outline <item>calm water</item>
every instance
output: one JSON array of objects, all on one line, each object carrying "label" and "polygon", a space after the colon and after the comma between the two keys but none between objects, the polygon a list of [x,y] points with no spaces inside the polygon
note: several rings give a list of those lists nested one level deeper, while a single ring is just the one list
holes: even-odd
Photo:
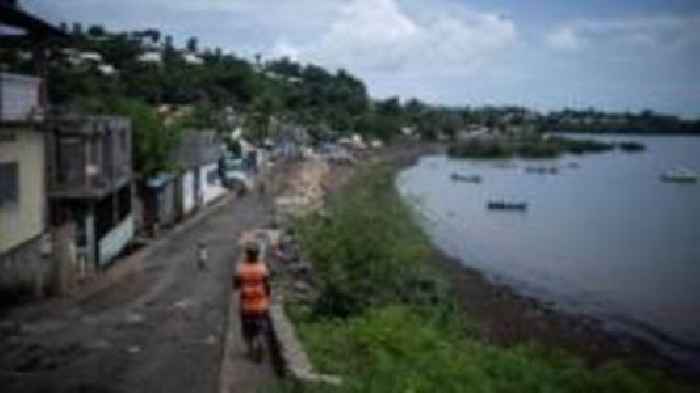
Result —
[{"label": "calm water", "polygon": [[[666,352],[690,363],[700,360],[700,185],[662,183],[658,178],[661,173],[675,166],[685,166],[700,171],[700,138],[678,137],[605,136],[595,138],[609,140],[636,140],[647,144],[648,150],[642,153],[615,152],[564,157],[554,160],[451,160],[443,156],[424,157],[417,165],[402,172],[397,181],[401,194],[415,201],[428,218],[423,222],[435,242],[448,253],[481,270],[493,279],[510,284],[524,294],[555,302],[558,307],[594,315],[606,321],[608,328],[638,335],[653,342]],[[521,200],[530,203],[526,213],[489,211],[484,207],[489,199]],[[452,172],[483,175],[483,184],[453,183],[449,177]],[[560,166],[559,175],[525,174],[524,166]],[[570,162],[579,163],[579,169],[567,167]],[[511,167],[498,166],[507,162]]]}]

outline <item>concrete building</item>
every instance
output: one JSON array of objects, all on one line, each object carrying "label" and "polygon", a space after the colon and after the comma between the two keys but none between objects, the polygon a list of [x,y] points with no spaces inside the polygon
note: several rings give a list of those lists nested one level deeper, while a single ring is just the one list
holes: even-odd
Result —
[{"label": "concrete building", "polygon": [[197,55],[193,53],[186,53],[182,56],[186,64],[191,65],[202,65],[204,64],[204,60],[200,57]]},{"label": "concrete building", "polygon": [[155,232],[154,229],[172,226],[178,218],[176,207],[177,198],[176,197],[177,184],[175,175],[168,173],[161,173],[146,179],[141,188],[139,193],[143,203],[143,222],[145,227],[150,229]]},{"label": "concrete building", "polygon": [[44,113],[47,105],[45,80],[47,65],[45,48],[49,40],[65,38],[65,33],[19,8],[15,0],[1,0],[0,5],[0,40],[5,48],[32,48],[31,56],[37,77],[0,73],[0,280],[1,302],[7,301],[4,294],[33,291],[35,295],[41,295],[48,279],[49,270],[41,257],[50,253],[46,239],[47,225],[46,170],[45,155],[46,139],[43,127]]},{"label": "concrete building", "polygon": [[184,132],[180,147],[173,152],[173,160],[175,164],[181,171],[176,183],[176,210],[179,216],[186,216],[198,207],[202,207],[223,195],[226,191],[221,176],[222,169],[220,163],[223,153],[222,141],[214,131],[204,130],[189,130]]},{"label": "concrete building", "polygon": [[143,54],[138,57],[138,61],[142,63],[153,64],[159,65],[162,64],[163,60],[162,54],[158,51],[150,51]]},{"label": "concrete building", "polygon": [[73,116],[52,120],[47,126],[50,133],[49,146],[49,193],[52,222],[57,227],[72,221],[76,227],[75,241],[78,253],[83,257],[88,268],[100,268],[110,263],[124,248],[133,237],[134,229],[132,200],[131,121],[121,117],[99,116]]},{"label": "concrete building", "polygon": [[46,201],[45,136],[41,126],[39,96],[40,79],[19,75],[0,73],[0,288],[8,290],[30,290],[40,269],[40,241],[47,228],[46,221]]}]

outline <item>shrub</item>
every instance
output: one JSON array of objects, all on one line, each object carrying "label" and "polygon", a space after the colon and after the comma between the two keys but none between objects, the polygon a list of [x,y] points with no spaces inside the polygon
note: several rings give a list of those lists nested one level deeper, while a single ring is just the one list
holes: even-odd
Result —
[{"label": "shrub", "polygon": [[445,299],[447,290],[444,280],[429,269],[426,260],[433,252],[426,237],[417,227],[409,225],[411,212],[393,189],[393,178],[388,168],[375,168],[355,177],[348,189],[331,202],[329,210],[330,219],[315,216],[302,221],[299,226],[299,234],[306,254],[313,262],[322,282],[321,295],[314,307],[315,315],[331,317],[346,317],[363,312],[367,307],[399,301],[421,304],[433,304]]}]

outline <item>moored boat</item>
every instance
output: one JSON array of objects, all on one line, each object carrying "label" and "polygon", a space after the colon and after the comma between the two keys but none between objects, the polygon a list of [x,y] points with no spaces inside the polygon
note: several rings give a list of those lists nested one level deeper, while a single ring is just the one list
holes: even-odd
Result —
[{"label": "moored boat", "polygon": [[527,166],[529,167],[525,167],[525,172],[531,174],[558,174],[559,172],[559,168],[555,166],[548,167],[544,166]]},{"label": "moored boat", "polygon": [[682,183],[696,183],[699,177],[697,173],[689,169],[685,168],[675,168],[666,172],[661,175],[661,180],[665,182]]},{"label": "moored boat", "polygon": [[489,201],[487,204],[487,208],[490,210],[514,210],[523,211],[527,210],[527,206],[528,206],[526,202],[510,202],[499,200],[501,201]]},{"label": "moored boat", "polygon": [[483,178],[479,175],[464,175],[457,173],[452,173],[450,177],[454,181],[464,182],[469,183],[481,183]]}]

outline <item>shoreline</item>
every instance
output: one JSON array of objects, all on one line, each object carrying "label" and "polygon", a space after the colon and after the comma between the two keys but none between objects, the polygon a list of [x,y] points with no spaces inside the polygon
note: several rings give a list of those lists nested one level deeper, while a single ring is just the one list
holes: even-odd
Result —
[{"label": "shoreline", "polygon": [[[506,347],[523,344],[537,344],[548,350],[562,350],[579,357],[591,368],[596,368],[614,361],[621,361],[632,367],[646,369],[658,370],[685,381],[700,382],[700,374],[686,365],[681,364],[663,353],[652,343],[631,333],[613,333],[606,329],[603,320],[589,315],[556,309],[554,303],[519,294],[512,286],[489,279],[484,272],[466,265],[460,259],[448,255],[431,241],[432,259],[446,274],[451,283],[461,309],[468,318],[478,323],[480,337],[484,342]],[[378,159],[391,164],[394,177],[401,171],[415,164],[421,157],[444,150],[442,145],[399,147],[397,151],[382,153]]]}]

